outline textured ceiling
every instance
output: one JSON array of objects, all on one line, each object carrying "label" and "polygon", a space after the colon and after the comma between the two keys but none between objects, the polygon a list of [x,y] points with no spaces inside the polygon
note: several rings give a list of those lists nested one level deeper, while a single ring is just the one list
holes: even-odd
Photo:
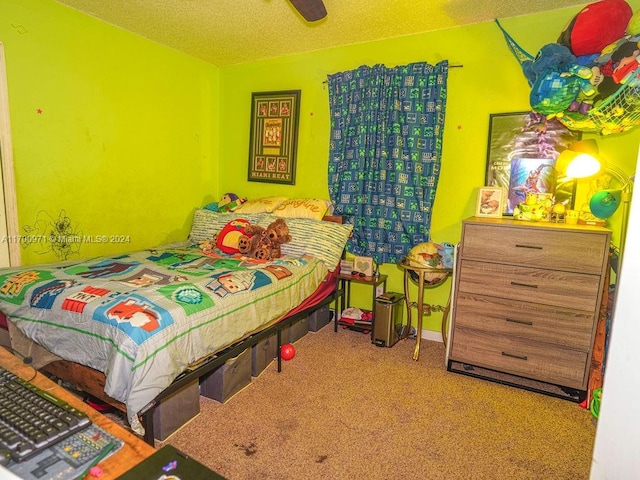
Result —
[{"label": "textured ceiling", "polygon": [[201,59],[216,66],[225,66],[293,54],[325,49],[341,45],[354,44],[471,24],[573,6],[582,6],[587,2],[576,0],[323,0],[329,15],[325,19],[312,23],[306,23],[287,0],[57,0],[58,2],[131,32]]}]

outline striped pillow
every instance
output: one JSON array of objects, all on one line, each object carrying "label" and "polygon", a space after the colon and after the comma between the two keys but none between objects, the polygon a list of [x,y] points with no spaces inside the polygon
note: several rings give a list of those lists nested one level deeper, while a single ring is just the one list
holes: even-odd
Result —
[{"label": "striped pillow", "polygon": [[292,240],[288,243],[282,244],[281,249],[283,254],[301,256],[306,254],[315,256],[325,263],[328,269],[332,271],[338,266],[344,249],[353,227],[352,225],[342,224],[306,218],[285,218]]},{"label": "striped pillow", "polygon": [[[312,255],[323,261],[329,270],[334,270],[339,264],[342,254],[352,230],[352,225],[317,220],[310,218],[285,218],[292,240],[288,243],[281,245],[282,254],[295,256]],[[265,228],[279,217],[265,213],[257,214],[230,212],[215,212],[205,209],[197,209],[194,214],[189,240],[194,243],[199,243],[210,240],[214,234],[218,233],[228,222],[236,218],[243,218],[253,224],[257,224]]]},{"label": "striped pillow", "polygon": [[204,241],[208,241],[226,225],[230,221],[237,218],[243,218],[253,224],[259,224],[265,226],[269,224],[267,220],[266,225],[262,219],[267,214],[261,214],[230,212],[214,212],[207,209],[197,209],[194,214],[191,230],[189,236],[189,241],[198,244]]}]

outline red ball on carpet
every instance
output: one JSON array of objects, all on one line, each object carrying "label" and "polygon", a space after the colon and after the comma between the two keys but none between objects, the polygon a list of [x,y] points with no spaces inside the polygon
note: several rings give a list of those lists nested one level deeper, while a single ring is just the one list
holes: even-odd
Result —
[{"label": "red ball on carpet", "polygon": [[280,355],[283,360],[290,360],[295,357],[296,350],[295,352],[295,347],[291,344],[284,344],[283,346],[282,344],[280,351]]}]

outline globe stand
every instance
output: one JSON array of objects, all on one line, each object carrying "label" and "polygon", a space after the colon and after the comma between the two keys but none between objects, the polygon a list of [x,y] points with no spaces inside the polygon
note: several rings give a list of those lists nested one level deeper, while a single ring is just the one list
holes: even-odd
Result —
[{"label": "globe stand", "polygon": [[[396,264],[404,270],[404,290],[407,313],[407,327],[402,338],[406,339],[411,329],[412,323],[412,312],[413,308],[417,308],[417,320],[416,343],[412,359],[416,361],[419,359],[422,333],[423,317],[430,315],[432,311],[443,311],[442,327],[441,328],[443,340],[446,346],[446,318],[450,309],[451,293],[449,293],[449,297],[445,306],[424,304],[424,290],[427,288],[435,288],[443,284],[452,273],[453,269],[441,268],[423,267],[413,265],[404,257]],[[418,286],[417,301],[413,303],[410,299],[410,280],[413,280]]]}]

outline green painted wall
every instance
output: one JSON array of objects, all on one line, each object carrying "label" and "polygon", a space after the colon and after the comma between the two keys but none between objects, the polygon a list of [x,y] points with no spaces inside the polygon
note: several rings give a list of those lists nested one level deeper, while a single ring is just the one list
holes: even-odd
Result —
[{"label": "green painted wall", "polygon": [[[327,177],[329,130],[327,75],[367,64],[401,65],[417,61],[427,61],[433,64],[446,58],[452,66],[463,65],[450,69],[442,167],[432,222],[433,241],[458,243],[460,236],[462,219],[473,215],[478,187],[484,185],[489,119],[491,113],[529,111],[528,85],[518,63],[507,47],[501,32],[494,22],[481,24],[371,43],[355,45],[225,68],[221,72],[221,132],[220,186],[225,190],[252,198],[265,195],[314,196],[328,198]],[[302,89],[296,186],[287,186],[246,181],[247,175],[251,92]],[[533,56],[544,44],[555,42],[565,25],[580,7],[503,20],[501,25]],[[636,163],[640,133],[639,129],[624,134],[605,138],[587,133],[584,138],[597,138],[603,155],[629,173],[633,172]],[[402,274],[395,265],[384,265],[381,272],[389,275],[388,290],[402,291]],[[451,286],[448,282],[428,293],[428,303],[444,305]],[[370,304],[370,288],[355,285],[353,291],[357,306],[366,307]],[[427,321],[427,328],[436,332],[440,330],[441,314],[435,313]],[[618,229],[616,213],[612,223],[616,242]],[[640,0],[628,2],[635,10],[640,7]]]},{"label": "green painted wall", "polygon": [[[5,48],[20,228],[31,227],[35,235],[48,234],[64,211],[70,223],[70,231],[92,238],[72,246],[81,250],[68,258],[84,257],[107,252],[146,248],[173,241],[184,240],[194,208],[213,198],[216,180],[219,70],[215,67],[99,21],[49,0],[1,0],[0,5],[0,40]],[[22,248],[23,264],[55,261],[58,246],[47,241]]]},{"label": "green painted wall", "polygon": [[[444,59],[463,68],[450,69],[442,168],[432,226],[433,241],[457,243],[462,219],[473,214],[477,188],[484,183],[489,114],[528,110],[528,88],[519,66],[494,22],[262,61],[219,69],[79,13],[50,0],[1,0],[0,5],[0,42],[4,43],[7,65],[20,227],[34,227],[43,219],[46,232],[62,210],[70,218],[72,229],[87,236],[129,235],[130,243],[83,243],[76,257],[147,247],[185,239],[193,210],[229,191],[252,198],[266,195],[309,196],[328,198],[327,167],[329,131],[328,93],[324,82],[328,74],[373,64],[399,65],[422,60],[434,63]],[[251,92],[302,89],[296,185],[290,186],[246,181],[247,173]],[[562,28],[577,11],[579,7],[503,20],[503,25],[528,52],[535,54],[542,45],[555,41]],[[640,133],[640,129],[621,135],[598,138],[602,155],[631,174],[635,167]],[[32,245],[22,250],[24,264],[57,260],[49,245]],[[383,265],[382,272],[389,275],[388,290],[402,291],[402,273],[393,265]],[[429,303],[445,304],[449,289],[449,283],[428,293]],[[354,294],[366,306],[371,291],[355,287]],[[436,313],[426,324],[431,331],[439,332],[440,315]],[[640,0],[628,1],[635,11],[640,7]],[[615,216],[612,223],[615,238],[619,227]]]}]

